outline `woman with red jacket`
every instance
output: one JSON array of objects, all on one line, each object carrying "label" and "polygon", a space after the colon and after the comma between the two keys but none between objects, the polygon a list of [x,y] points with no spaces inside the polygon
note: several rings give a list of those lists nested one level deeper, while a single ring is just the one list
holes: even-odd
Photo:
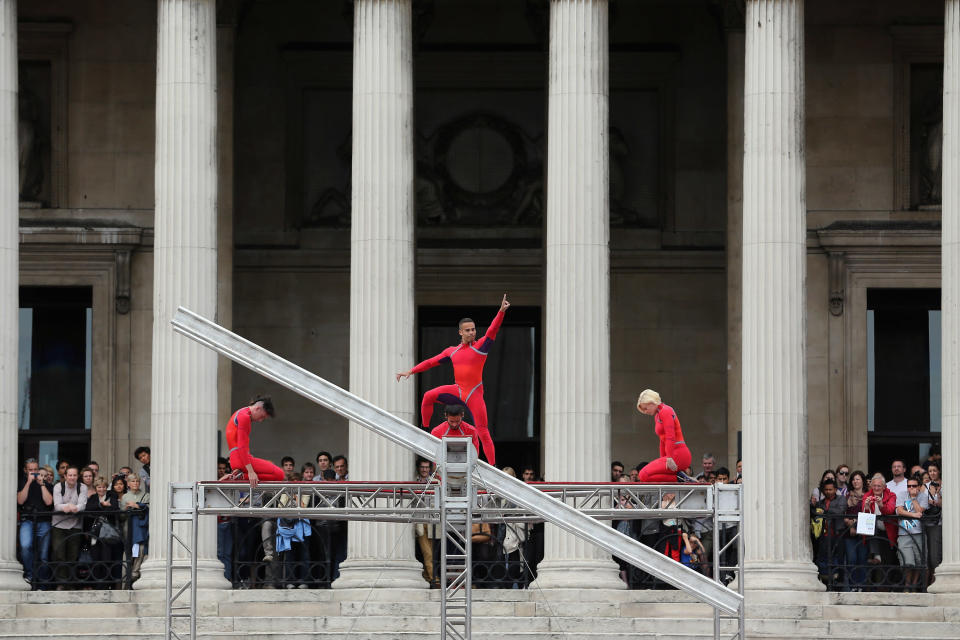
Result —
[{"label": "woman with red jacket", "polygon": [[638,481],[645,482],[673,483],[678,481],[678,473],[686,470],[691,462],[691,454],[685,443],[680,424],[675,412],[672,408],[662,402],[659,394],[655,390],[647,389],[639,395],[637,407],[642,414],[655,416],[655,431],[660,440],[660,457],[646,465],[638,474]]},{"label": "woman with red jacket", "polygon": [[881,555],[883,548],[883,536],[880,532],[880,526],[885,527],[890,548],[896,548],[898,524],[896,518],[885,518],[881,520],[880,516],[893,516],[896,511],[896,494],[886,487],[883,477],[878,475],[871,480],[871,491],[864,496],[859,511],[878,515],[876,532],[873,537],[865,538],[865,542],[869,544],[869,553],[868,564],[879,564],[883,561]]}]

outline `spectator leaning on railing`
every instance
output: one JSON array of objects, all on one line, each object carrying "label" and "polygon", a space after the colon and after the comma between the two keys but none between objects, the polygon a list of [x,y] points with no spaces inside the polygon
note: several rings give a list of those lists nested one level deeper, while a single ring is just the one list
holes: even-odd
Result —
[{"label": "spectator leaning on railing", "polygon": [[847,529],[844,535],[845,564],[854,569],[848,569],[847,577],[847,587],[853,591],[861,591],[866,578],[866,571],[862,568],[867,562],[867,545],[856,533],[857,523],[857,517],[868,483],[865,475],[861,470],[856,470],[850,475],[848,485],[848,493],[846,497],[846,515],[851,517],[845,518],[844,523]]},{"label": "spectator leaning on railing", "polygon": [[923,535],[921,523],[924,508],[920,505],[919,494],[920,481],[915,478],[908,478],[907,484],[908,495],[902,499],[897,499],[896,515],[901,516],[898,528],[898,546],[903,567],[907,569],[905,582],[907,590],[918,590],[921,570],[925,560],[924,555]]},{"label": "spectator leaning on railing", "polygon": [[117,530],[117,515],[119,508],[119,501],[114,492],[110,489],[108,480],[103,477],[97,477],[94,483],[95,494],[88,497],[85,511],[87,524],[84,528],[91,533],[93,543],[90,548],[91,556],[94,563],[91,569],[91,578],[96,582],[119,583],[121,575],[119,563],[123,549],[122,542],[107,540],[105,535],[101,534],[105,523]]},{"label": "spectator leaning on railing", "polygon": [[52,487],[41,475],[36,459],[28,458],[24,465],[24,473],[18,489],[17,501],[21,517],[19,531],[21,550],[21,558],[24,568],[24,577],[31,582],[33,578],[34,543],[40,545],[40,562],[47,563],[49,548],[49,534],[51,523],[49,512],[53,504]]},{"label": "spectator leaning on railing", "polygon": [[58,583],[57,589],[62,590],[68,582],[71,572],[68,565],[62,563],[74,563],[78,558],[82,541],[81,519],[78,514],[86,509],[87,491],[79,482],[79,470],[74,466],[70,466],[65,471],[64,480],[56,485],[53,490],[54,512],[52,519],[52,542],[54,562],[60,563],[55,570]]},{"label": "spectator leaning on railing", "polygon": [[925,514],[924,527],[927,538],[928,556],[928,561],[931,573],[942,562],[942,522],[941,518],[942,496],[940,466],[940,461],[930,461],[927,470],[931,480],[927,486],[928,508]]},{"label": "spectator leaning on railing", "polygon": [[822,497],[812,508],[816,516],[821,516],[823,530],[817,541],[816,562],[822,580],[827,581],[834,577],[830,574],[836,566],[840,564],[843,553],[842,543],[840,539],[843,524],[840,517],[845,514],[847,506],[845,497],[837,495],[837,487],[834,480],[827,478],[820,485],[819,492]]},{"label": "spectator leaning on railing", "polygon": [[896,495],[886,487],[882,475],[876,474],[871,481],[871,491],[865,495],[861,504],[861,512],[877,514],[876,531],[874,536],[868,539],[868,547],[869,553],[868,564],[878,564],[882,563],[883,541],[884,530],[890,548],[895,548],[897,540],[897,523],[888,519],[881,520],[880,516],[889,516],[894,515],[896,508]]},{"label": "spectator leaning on railing", "polygon": [[141,479],[138,474],[132,473],[126,477],[128,490],[120,502],[120,509],[131,513],[127,524],[130,528],[128,539],[133,544],[131,552],[133,559],[131,575],[133,581],[139,578],[141,565],[148,552],[149,533],[146,509],[149,503],[149,492],[141,487]]}]

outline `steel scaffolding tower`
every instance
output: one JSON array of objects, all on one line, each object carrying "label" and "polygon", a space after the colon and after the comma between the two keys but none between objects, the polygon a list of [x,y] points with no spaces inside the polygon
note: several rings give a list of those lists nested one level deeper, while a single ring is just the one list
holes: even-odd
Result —
[{"label": "steel scaffolding tower", "polygon": [[471,583],[473,506],[476,501],[472,475],[476,454],[471,438],[444,438],[438,469],[441,476],[439,498],[441,532],[441,640],[467,640],[471,637],[472,591]]}]

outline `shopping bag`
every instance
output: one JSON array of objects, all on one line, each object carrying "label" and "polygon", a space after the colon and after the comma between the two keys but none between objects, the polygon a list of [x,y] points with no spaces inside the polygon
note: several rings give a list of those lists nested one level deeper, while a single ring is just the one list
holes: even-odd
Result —
[{"label": "shopping bag", "polygon": [[876,514],[862,512],[858,513],[856,534],[871,536],[875,534],[876,524]]}]

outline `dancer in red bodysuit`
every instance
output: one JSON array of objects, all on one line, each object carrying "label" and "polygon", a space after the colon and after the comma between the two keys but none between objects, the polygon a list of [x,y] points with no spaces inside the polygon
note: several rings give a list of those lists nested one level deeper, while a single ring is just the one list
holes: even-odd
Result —
[{"label": "dancer in red bodysuit", "polygon": [[478,433],[475,427],[463,420],[464,410],[463,405],[447,405],[445,409],[446,422],[440,424],[431,430],[432,435],[439,438],[448,437],[472,437],[473,445],[479,454],[480,446]]},{"label": "dancer in red bodysuit", "polygon": [[481,442],[483,452],[490,464],[495,465],[495,449],[489,430],[482,385],[482,371],[488,354],[503,320],[504,314],[510,305],[504,293],[500,309],[484,336],[476,341],[476,325],[472,319],[464,318],[459,323],[460,344],[446,349],[439,354],[420,363],[410,370],[395,374],[398,381],[436,366],[448,360],[453,364],[455,384],[440,386],[425,393],[421,408],[422,425],[428,429],[432,417],[435,403],[462,404],[470,411]]},{"label": "dancer in red bodysuit", "polygon": [[655,431],[660,439],[660,457],[646,465],[639,473],[637,481],[644,482],[674,483],[678,481],[678,477],[685,477],[684,470],[688,468],[691,462],[691,454],[685,443],[680,424],[675,412],[670,406],[663,404],[658,393],[650,389],[646,389],[640,394],[637,407],[641,413],[655,416]]},{"label": "dancer in red bodysuit", "polygon": [[229,449],[229,457],[231,468],[239,471],[248,478],[252,487],[256,487],[259,481],[281,481],[285,479],[284,471],[269,461],[252,457],[250,450],[250,434],[252,422],[260,422],[267,418],[275,416],[271,398],[267,396],[258,396],[246,407],[240,409],[233,414],[226,425],[226,438]]}]

